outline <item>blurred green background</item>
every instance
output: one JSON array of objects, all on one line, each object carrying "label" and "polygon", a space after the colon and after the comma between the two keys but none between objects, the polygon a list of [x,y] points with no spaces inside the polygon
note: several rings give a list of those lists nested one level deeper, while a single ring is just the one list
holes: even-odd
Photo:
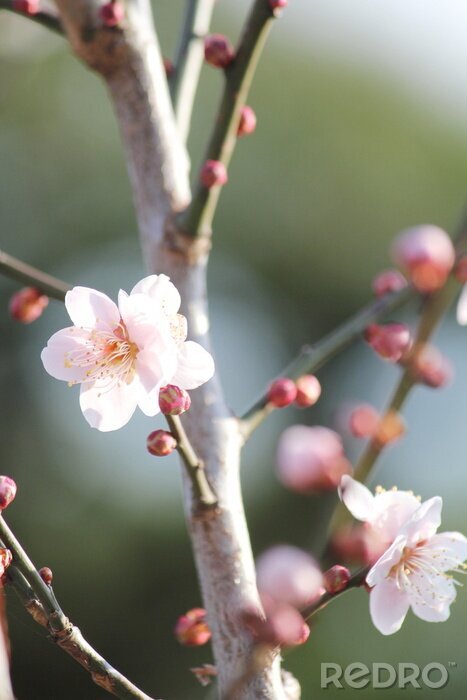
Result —
[{"label": "blurred green background", "polygon": [[[296,0],[274,29],[249,100],[259,117],[256,134],[239,142],[216,221],[210,280],[213,337],[218,363],[230,405],[242,412],[304,342],[316,340],[369,299],[372,276],[389,263],[388,250],[393,234],[406,226],[429,221],[453,230],[467,194],[467,132],[445,104],[433,108],[375,63],[347,59],[338,35],[311,49],[308,36],[319,36],[320,7],[325,17],[325,2],[317,2],[311,17],[307,0]],[[54,587],[65,611],[101,653],[151,695],[169,700],[208,698],[188,669],[211,659],[209,647],[193,650],[178,647],[171,632],[177,616],[201,603],[181,508],[177,459],[154,460],[145,451],[145,435],[161,423],[138,415],[122,430],[111,435],[90,430],[79,412],[77,393],[45,375],[38,355],[51,333],[67,324],[64,308],[55,301],[35,325],[23,328],[10,321],[6,307],[16,284],[0,278],[0,379],[1,471],[16,479],[20,492],[6,517],[38,566],[48,565],[55,571]],[[90,285],[114,295],[120,287],[128,289],[143,275],[133,208],[116,126],[103,85],[71,56],[65,43],[24,20],[0,15],[0,245],[6,251],[74,283]],[[286,666],[301,680],[304,700],[340,697],[335,690],[319,690],[320,662],[452,663],[449,684],[434,697],[460,698],[467,681],[466,641],[467,594],[461,589],[450,621],[434,626],[410,617],[396,636],[383,638],[371,625],[365,591],[350,592],[318,616],[307,645],[287,655]],[[310,411],[276,415],[256,433],[245,453],[244,489],[255,553],[278,541],[309,546],[316,501],[288,493],[277,484],[274,474],[274,450],[282,427],[295,421],[333,426],[339,406],[345,401],[366,399],[382,406],[399,371],[378,361],[359,343],[322,371],[323,400]],[[441,494],[445,502],[445,529],[467,530],[465,495],[467,484],[466,332],[447,318],[438,342],[456,366],[456,383],[440,392],[419,388],[407,403],[408,436],[383,457],[375,482],[413,489],[424,497]],[[18,700],[96,700],[107,697],[74,662],[51,644],[11,594],[8,595],[14,683]],[[190,144],[196,174],[221,86],[220,74],[204,69]],[[153,4],[165,54],[172,55],[183,2],[159,0]],[[234,10],[226,0],[218,2],[213,28],[236,37],[246,3]],[[390,697],[419,698],[419,692],[394,688]],[[346,439],[350,456],[355,457],[362,445]],[[360,17],[347,14],[350,35]],[[413,308],[397,316],[415,322]],[[349,691],[372,696],[377,690]],[[404,3],[416,10],[416,0]]]}]

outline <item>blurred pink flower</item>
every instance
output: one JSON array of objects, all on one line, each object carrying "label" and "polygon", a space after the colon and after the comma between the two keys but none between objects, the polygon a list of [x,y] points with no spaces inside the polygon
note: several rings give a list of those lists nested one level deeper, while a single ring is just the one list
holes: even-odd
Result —
[{"label": "blurred pink flower", "polygon": [[408,275],[414,286],[422,293],[431,293],[443,286],[454,265],[455,259],[455,252],[453,244],[448,234],[442,229],[433,225],[421,225],[404,231],[397,236],[393,244],[392,253],[395,261]]},{"label": "blurred pink flower", "polygon": [[137,406],[148,416],[153,416],[160,411],[158,398],[160,387],[170,383],[185,389],[193,389],[209,380],[214,372],[214,362],[210,354],[196,342],[186,341],[186,318],[179,314],[180,294],[166,275],[152,275],[140,281],[129,294],[121,290],[118,299],[118,306],[102,292],[83,287],[75,287],[66,294],[65,305],[74,325],[57,332],[50,339],[41,356],[46,371],[55,378],[66,381],[70,385],[81,384],[80,405],[84,416],[90,425],[101,431],[111,431],[122,427],[129,421]]},{"label": "blurred pink flower", "polygon": [[317,563],[311,555],[297,547],[286,545],[277,545],[267,550],[258,557],[257,564],[257,585],[261,595],[266,594],[274,599],[291,605],[298,608],[304,607],[321,595],[323,583],[323,575]]}]

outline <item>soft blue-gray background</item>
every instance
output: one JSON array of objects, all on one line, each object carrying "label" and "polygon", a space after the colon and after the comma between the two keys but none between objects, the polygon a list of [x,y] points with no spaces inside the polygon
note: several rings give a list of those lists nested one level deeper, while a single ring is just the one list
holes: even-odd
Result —
[{"label": "soft blue-gray background", "polygon": [[[389,5],[381,0],[295,0],[273,30],[249,101],[259,116],[257,133],[239,143],[217,217],[210,278],[213,335],[218,363],[230,404],[241,412],[303,342],[314,341],[368,300],[371,277],[388,263],[388,248],[395,231],[426,220],[453,229],[467,194],[467,8],[461,0],[397,0]],[[159,422],[139,416],[115,435],[90,431],[78,409],[77,392],[45,376],[38,356],[51,332],[67,324],[64,309],[55,302],[32,327],[18,327],[7,316],[7,301],[17,285],[0,279],[1,472],[14,476],[20,492],[7,517],[38,566],[49,565],[55,572],[55,590],[68,615],[103,654],[155,697],[183,700],[208,696],[191,678],[188,667],[212,660],[208,647],[196,651],[179,648],[170,633],[177,615],[200,602],[181,509],[177,460],[153,460],[145,453],[145,437]],[[130,288],[143,274],[129,188],[115,123],[101,82],[71,57],[65,44],[26,21],[0,15],[0,244],[5,250],[73,282],[92,285],[114,295],[119,287]],[[466,647],[467,597],[462,588],[451,620],[440,626],[409,619],[398,636],[383,638],[371,625],[363,590],[346,595],[318,617],[309,644],[287,656],[286,664],[302,681],[304,700],[339,697],[334,690],[319,690],[319,662],[454,662],[447,687],[434,697],[459,697],[467,681]],[[276,415],[256,434],[247,450],[243,475],[255,552],[276,541],[308,545],[315,501],[287,493],[274,481],[274,449],[285,420],[332,425],[341,402],[363,398],[382,405],[399,373],[358,344],[322,372],[323,400],[312,411]],[[425,497],[440,493],[445,501],[445,527],[467,531],[465,501],[467,457],[466,334],[451,319],[445,323],[438,342],[456,365],[456,383],[439,393],[419,388],[407,403],[408,437],[382,459],[375,481],[414,489]],[[14,598],[9,596],[14,681],[18,700],[92,700],[106,697],[80,669],[47,641]],[[196,173],[221,85],[220,76],[208,68],[204,71],[191,142],[193,169]],[[157,0],[153,6],[165,54],[172,54],[182,1]],[[219,0],[214,27],[235,37],[248,3]],[[418,698],[421,692],[391,690],[391,697]],[[348,442],[353,457],[362,446]]]}]

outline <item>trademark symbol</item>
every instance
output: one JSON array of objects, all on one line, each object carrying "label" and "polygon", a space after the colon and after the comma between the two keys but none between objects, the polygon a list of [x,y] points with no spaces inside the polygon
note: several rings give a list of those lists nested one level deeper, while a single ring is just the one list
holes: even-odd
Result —
[{"label": "trademark symbol", "polygon": [[451,667],[455,667],[457,666],[457,662],[452,661],[448,661],[448,666]]}]

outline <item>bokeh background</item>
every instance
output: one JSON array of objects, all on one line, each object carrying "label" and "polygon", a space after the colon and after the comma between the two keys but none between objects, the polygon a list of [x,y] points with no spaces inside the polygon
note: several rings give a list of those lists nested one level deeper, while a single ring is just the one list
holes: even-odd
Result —
[{"label": "bokeh background", "polygon": [[[394,233],[410,225],[430,221],[453,231],[467,195],[467,10],[462,0],[351,0],[295,0],[272,32],[249,101],[258,115],[257,133],[239,143],[216,221],[210,280],[213,337],[218,363],[231,407],[242,412],[304,342],[315,341],[369,299],[372,276],[388,264],[388,249]],[[55,590],[66,612],[98,650],[151,695],[169,700],[195,700],[210,697],[190,675],[189,668],[212,659],[209,647],[193,651],[177,646],[171,631],[178,614],[201,603],[181,507],[179,470],[176,459],[154,460],[145,452],[145,436],[160,423],[139,415],[114,435],[91,431],[80,414],[76,392],[45,375],[38,354],[52,332],[66,324],[65,308],[54,302],[35,325],[21,328],[8,318],[7,304],[16,284],[0,278],[0,471],[16,479],[20,490],[7,518],[38,566],[48,565],[55,571]],[[70,55],[67,44],[25,20],[0,14],[0,245],[6,251],[72,282],[94,286],[114,296],[120,287],[129,289],[143,274],[131,197],[116,126],[103,85]],[[310,411],[275,414],[255,435],[245,453],[244,488],[255,553],[278,541],[310,547],[316,500],[287,493],[275,480],[274,457],[278,436],[288,422],[334,425],[340,404],[365,398],[382,407],[399,370],[380,362],[359,342],[322,371],[323,399]],[[450,621],[432,626],[410,616],[399,634],[384,638],[371,625],[365,591],[353,591],[319,614],[309,644],[287,655],[286,665],[302,682],[304,700],[339,697],[336,690],[319,690],[320,662],[451,663],[449,684],[442,690],[422,692],[442,698],[460,697],[467,681],[466,640],[467,594],[461,589]],[[417,388],[406,407],[409,434],[382,459],[374,482],[414,489],[425,497],[441,494],[445,503],[445,529],[467,530],[467,393],[466,334],[451,318],[445,320],[437,342],[456,366],[456,382],[440,392]],[[8,596],[14,682],[18,700],[97,700],[107,697],[74,662],[49,643],[12,594]],[[190,142],[194,174],[198,168],[221,87],[221,76],[205,67]],[[154,0],[156,20],[165,55],[173,53],[183,0]],[[219,0],[213,28],[236,38],[249,2]],[[420,691],[392,689],[390,697],[419,698]],[[347,439],[348,452],[354,459],[363,445]],[[415,322],[415,308],[397,316]]]}]

